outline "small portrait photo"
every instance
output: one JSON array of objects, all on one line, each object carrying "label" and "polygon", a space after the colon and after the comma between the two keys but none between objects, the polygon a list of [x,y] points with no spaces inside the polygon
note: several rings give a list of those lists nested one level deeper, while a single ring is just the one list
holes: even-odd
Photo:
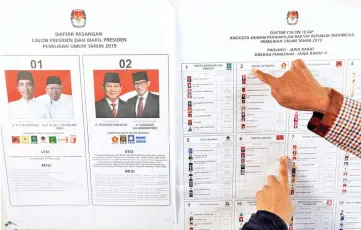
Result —
[{"label": "small portrait photo", "polygon": [[94,78],[95,112],[96,119],[97,118],[160,118],[159,91],[159,70],[93,70]]},{"label": "small portrait photo", "polygon": [[70,70],[6,70],[5,73],[8,100],[9,119],[73,119],[74,114],[73,109],[73,104],[71,80],[71,74]]}]

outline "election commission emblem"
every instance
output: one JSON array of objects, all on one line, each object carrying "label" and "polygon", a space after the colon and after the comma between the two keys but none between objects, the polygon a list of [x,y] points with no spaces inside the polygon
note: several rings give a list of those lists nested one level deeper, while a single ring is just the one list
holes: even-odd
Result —
[{"label": "election commission emblem", "polygon": [[84,10],[78,9],[74,9],[76,10],[72,10],[71,15],[71,22],[73,26],[73,27],[78,28],[84,28],[86,24],[86,15]]},{"label": "election commission emblem", "polygon": [[287,16],[287,21],[288,25],[295,25],[299,22],[298,21],[299,16],[298,11],[288,11]]}]

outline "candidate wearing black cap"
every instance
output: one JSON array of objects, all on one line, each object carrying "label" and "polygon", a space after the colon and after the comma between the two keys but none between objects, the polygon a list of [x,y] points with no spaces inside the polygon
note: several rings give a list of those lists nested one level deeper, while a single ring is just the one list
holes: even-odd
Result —
[{"label": "candidate wearing black cap", "polygon": [[119,98],[121,93],[122,87],[119,74],[115,72],[107,72],[104,76],[103,84],[103,88],[105,96],[104,98],[100,100],[95,103],[96,118],[128,118],[130,109],[129,105],[124,101]]},{"label": "candidate wearing black cap", "polygon": [[45,105],[37,100],[34,96],[34,91],[35,87],[33,74],[28,71],[19,71],[17,75],[17,88],[22,97],[18,100],[9,102],[9,118],[14,119],[35,119],[50,118],[49,110]]},{"label": "candidate wearing black cap", "polygon": [[58,101],[61,95],[62,91],[62,84],[60,78],[56,76],[50,76],[47,78],[46,85],[46,93],[48,94],[52,101]]},{"label": "candidate wearing black cap", "polygon": [[[73,119],[73,100],[71,95],[64,94],[63,91],[62,81],[60,77],[56,76],[48,76],[46,82],[46,86],[45,88],[46,94],[40,96],[36,99],[40,100],[48,106],[50,113],[51,117],[55,119]],[[67,81],[70,77],[66,78]]]},{"label": "candidate wearing black cap", "polygon": [[137,95],[131,98],[127,101],[132,107],[132,117],[141,118],[159,118],[159,96],[150,92],[148,89],[150,85],[150,80],[149,82],[148,76],[146,72],[142,71],[143,72],[136,72],[132,74],[132,78],[134,87],[137,93]]},{"label": "candidate wearing black cap", "polygon": [[28,101],[32,99],[33,99],[34,87],[34,79],[32,73],[28,71],[19,71],[17,75],[17,87],[23,99]]}]

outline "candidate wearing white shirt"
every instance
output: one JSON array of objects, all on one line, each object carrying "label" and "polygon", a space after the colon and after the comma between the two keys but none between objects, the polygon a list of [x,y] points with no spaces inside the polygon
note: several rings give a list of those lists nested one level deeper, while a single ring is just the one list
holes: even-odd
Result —
[{"label": "candidate wearing white shirt", "polygon": [[34,79],[32,73],[27,71],[20,71],[17,76],[17,88],[22,97],[22,98],[16,101],[10,102],[8,106],[9,110],[9,119],[42,119],[51,118],[49,111],[47,106],[42,103],[33,96],[35,84],[34,83]]},{"label": "candidate wearing white shirt", "polygon": [[59,77],[55,76],[49,76],[46,83],[46,93],[48,94],[45,94],[37,98],[40,100],[48,106],[50,113],[52,118],[57,119],[72,119],[73,117],[73,100],[71,95],[69,95],[63,94],[63,90],[61,81]]}]

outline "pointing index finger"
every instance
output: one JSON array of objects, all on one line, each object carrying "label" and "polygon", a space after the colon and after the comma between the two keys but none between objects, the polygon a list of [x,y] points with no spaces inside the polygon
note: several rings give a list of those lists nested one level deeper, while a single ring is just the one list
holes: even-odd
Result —
[{"label": "pointing index finger", "polygon": [[273,76],[267,73],[265,73],[258,69],[254,68],[252,70],[253,75],[254,75],[260,80],[266,84],[272,87],[275,87],[276,85],[277,78],[276,78]]},{"label": "pointing index finger", "polygon": [[288,186],[288,175],[287,162],[287,158],[284,156],[282,156],[280,160],[279,173],[279,180],[281,185]]}]

